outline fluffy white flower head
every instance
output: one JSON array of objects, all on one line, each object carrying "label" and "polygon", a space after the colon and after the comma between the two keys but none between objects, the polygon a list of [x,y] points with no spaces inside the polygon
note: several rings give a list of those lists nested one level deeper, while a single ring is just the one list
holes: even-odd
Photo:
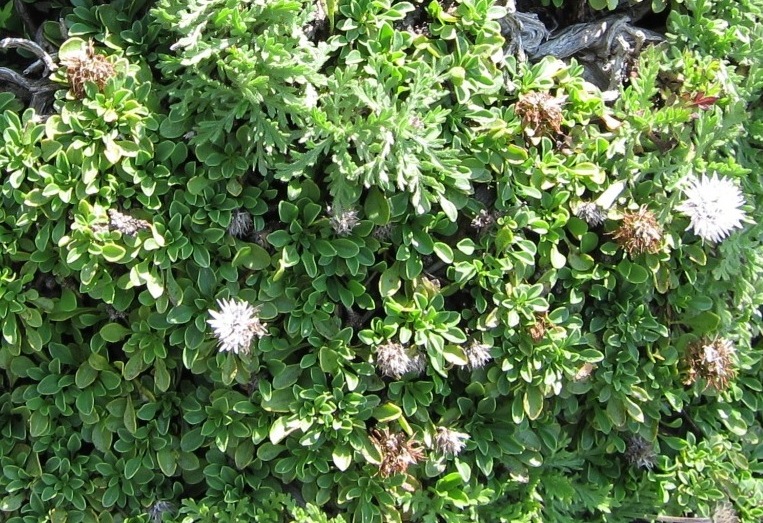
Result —
[{"label": "fluffy white flower head", "polygon": [[735,228],[741,228],[745,215],[741,208],[745,202],[744,198],[739,188],[730,180],[726,178],[719,178],[715,173],[710,179],[704,174],[701,179],[692,176],[684,190],[686,198],[676,209],[690,217],[690,224],[687,230],[692,229],[694,233],[705,241],[720,242],[730,234]]},{"label": "fluffy white flower head", "polygon": [[211,318],[206,322],[212,327],[214,335],[218,341],[220,351],[229,351],[238,354],[242,353],[249,354],[252,342],[255,337],[259,338],[267,335],[266,325],[261,322],[258,315],[259,309],[246,302],[235,299],[218,300],[219,311],[209,310]]}]

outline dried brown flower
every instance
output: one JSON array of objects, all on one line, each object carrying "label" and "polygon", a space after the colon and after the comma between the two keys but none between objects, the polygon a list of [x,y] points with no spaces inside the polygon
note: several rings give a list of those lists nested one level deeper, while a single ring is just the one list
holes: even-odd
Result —
[{"label": "dried brown flower", "polygon": [[534,343],[540,342],[544,337],[548,329],[551,325],[547,315],[545,313],[541,314],[535,314],[536,319],[535,323],[529,328],[529,332],[532,339]]},{"label": "dried brown flower", "polygon": [[736,374],[734,356],[736,351],[731,341],[721,338],[710,340],[705,338],[689,346],[686,358],[689,368],[686,383],[688,385],[695,383],[698,377],[704,379],[708,385],[718,390],[723,390],[727,387],[730,380],[734,378]]},{"label": "dried brown flower", "polygon": [[573,379],[576,382],[581,382],[586,380],[590,377],[593,372],[597,367],[596,365],[589,362],[586,362],[579,368]]},{"label": "dried brown flower", "polygon": [[114,209],[108,209],[109,221],[109,227],[113,230],[119,231],[123,234],[130,236],[135,236],[139,231],[149,229],[151,227],[150,223],[144,220],[133,218],[133,217]]},{"label": "dried brown flower", "polygon": [[726,500],[725,502],[719,503],[715,508],[712,515],[712,523],[739,523],[740,519],[732,504]]},{"label": "dried brown flower", "polygon": [[116,72],[112,63],[104,56],[95,53],[92,40],[90,41],[86,49],[80,55],[69,58],[64,63],[67,68],[67,77],[70,87],[72,93],[76,98],[81,99],[85,97],[85,86],[88,81],[95,83],[99,90],[103,90],[106,83],[109,79],[115,76]]},{"label": "dried brown flower", "polygon": [[612,235],[619,245],[630,255],[636,255],[646,253],[656,254],[660,249],[662,241],[662,229],[657,221],[653,212],[649,210],[646,206],[642,206],[637,212],[629,212],[624,215],[621,225]]},{"label": "dried brown flower", "polygon": [[531,92],[520,96],[519,100],[515,106],[515,112],[522,120],[526,132],[532,136],[536,136],[544,134],[551,134],[556,135],[561,134],[562,114],[562,107],[566,101],[567,96],[553,97],[547,93]]},{"label": "dried brown flower", "polygon": [[405,473],[410,465],[415,465],[424,459],[424,448],[413,438],[407,438],[406,434],[402,432],[391,433],[387,427],[381,430],[375,429],[371,431],[370,438],[382,455],[382,462],[380,465],[380,476],[385,477],[400,473]]}]

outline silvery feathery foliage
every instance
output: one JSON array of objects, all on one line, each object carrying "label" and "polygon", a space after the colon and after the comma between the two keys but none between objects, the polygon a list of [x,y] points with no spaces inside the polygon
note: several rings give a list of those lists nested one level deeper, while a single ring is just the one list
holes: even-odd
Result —
[{"label": "silvery feathery foliage", "polygon": [[465,351],[468,361],[467,367],[472,370],[484,367],[492,358],[489,345],[474,340],[466,347]]},{"label": "silvery feathery foliage", "polygon": [[267,335],[266,325],[261,322],[258,315],[259,309],[246,302],[234,299],[218,300],[219,311],[209,310],[212,319],[206,321],[212,327],[214,334],[218,341],[220,351],[230,351],[238,354],[243,353],[248,354],[254,337],[260,338]]},{"label": "silvery feathery foliage", "polygon": [[172,513],[175,509],[173,504],[167,501],[160,500],[154,503],[148,511],[148,515],[152,523],[159,523],[162,521],[162,517],[164,513]]},{"label": "silvery feathery foliage", "polygon": [[651,471],[656,461],[656,454],[652,445],[652,444],[640,436],[636,435],[628,440],[625,456],[629,463],[639,468],[645,468]]},{"label": "silvery feathery foliage", "polygon": [[247,211],[242,209],[237,209],[232,214],[231,221],[227,230],[232,236],[239,237],[243,237],[252,229],[253,221],[251,214]]},{"label": "silvery feathery foliage", "polygon": [[471,437],[467,434],[451,430],[445,427],[437,427],[437,434],[435,437],[435,444],[438,451],[443,454],[456,456],[462,452],[466,445],[466,441]]},{"label": "silvery feathery foliage", "polygon": [[[319,98],[318,92],[312,84],[307,84],[305,88],[305,96],[304,100],[306,108],[316,108]],[[321,4],[318,1],[317,4]]]},{"label": "silvery feathery foliage", "polygon": [[110,218],[109,224],[110,228],[129,236],[135,236],[138,231],[148,229],[150,228],[150,224],[146,220],[137,219],[113,209],[108,209],[109,220]]},{"label": "silvery feathery foliage", "polygon": [[605,222],[607,214],[600,206],[593,202],[580,202],[573,212],[579,218],[585,221],[589,226],[598,226]]},{"label": "silvery feathery foliage", "polygon": [[338,209],[328,209],[331,215],[330,220],[330,224],[338,236],[348,236],[359,222],[358,213],[355,209],[344,210]]},{"label": "silvery feathery foliage", "polygon": [[739,188],[730,180],[726,178],[719,178],[716,173],[709,179],[705,174],[700,178],[690,177],[683,191],[686,197],[682,204],[675,208],[690,217],[690,224],[687,230],[692,229],[695,234],[706,241],[719,242],[728,236],[734,229],[741,228],[745,215],[741,208],[746,203]]},{"label": "silvery feathery foliage", "polygon": [[416,348],[408,348],[401,344],[396,342],[390,341],[381,345],[376,348],[376,366],[383,375],[396,379],[400,379],[405,374],[411,372],[421,373],[426,369],[426,360],[423,354]]}]

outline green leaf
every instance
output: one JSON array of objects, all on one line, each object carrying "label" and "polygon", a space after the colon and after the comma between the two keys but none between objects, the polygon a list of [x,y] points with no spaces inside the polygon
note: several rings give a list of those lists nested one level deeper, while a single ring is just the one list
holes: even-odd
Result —
[{"label": "green leaf", "polygon": [[624,259],[617,265],[617,271],[629,282],[635,284],[641,284],[646,282],[649,278],[649,273],[647,269],[637,264],[632,263],[628,259]]},{"label": "green leaf", "polygon": [[126,429],[132,434],[136,433],[137,427],[137,421],[136,416],[131,397],[127,396],[123,420]]},{"label": "green leaf", "polygon": [[124,247],[117,245],[113,243],[108,243],[103,245],[102,250],[102,254],[105,259],[110,262],[119,262],[125,255],[127,251]]},{"label": "green leaf", "polygon": [[560,269],[564,267],[566,263],[566,257],[560,253],[556,245],[552,245],[550,253],[550,259],[552,267],[556,269]]},{"label": "green leaf", "polygon": [[374,408],[372,416],[376,419],[381,422],[386,422],[396,420],[402,416],[402,409],[398,406],[389,402]]},{"label": "green leaf", "polygon": [[181,450],[184,452],[192,452],[196,450],[202,446],[204,442],[205,438],[201,433],[201,428],[197,427],[184,434],[181,438]]},{"label": "green leaf", "polygon": [[401,280],[397,270],[394,266],[382,272],[379,282],[379,290],[382,297],[388,297],[393,295],[401,288]]},{"label": "green leaf", "polygon": [[542,391],[538,387],[530,386],[525,392],[523,398],[523,403],[524,411],[531,420],[534,420],[538,418],[542,412],[544,400]]},{"label": "green leaf", "polygon": [[383,193],[376,187],[371,187],[370,189],[364,205],[364,211],[367,219],[371,221],[376,225],[384,225],[390,222],[390,208],[389,203]]},{"label": "green leaf", "polygon": [[29,421],[30,425],[30,435],[34,437],[40,437],[48,433],[49,427],[49,418],[38,411],[36,411],[31,414]]},{"label": "green leaf", "polygon": [[446,345],[443,350],[443,356],[447,362],[456,365],[465,365],[468,363],[468,359],[463,348],[458,345]]},{"label": "green leaf", "polygon": [[102,327],[99,332],[100,336],[108,343],[115,343],[122,340],[126,336],[132,332],[131,330],[118,323],[109,323]]},{"label": "green leaf", "polygon": [[295,401],[294,395],[291,389],[274,390],[268,397],[263,397],[262,406],[265,410],[272,412],[289,412],[291,404]]},{"label": "green leaf", "polygon": [[147,366],[143,359],[142,354],[138,353],[131,356],[128,360],[124,367],[123,372],[123,377],[129,381],[134,379],[139,376],[141,372],[143,372]]},{"label": "green leaf", "polygon": [[87,44],[82,38],[70,38],[63,43],[59,49],[58,54],[59,60],[66,61],[80,56],[87,46]]},{"label": "green leaf", "polygon": [[184,324],[190,321],[193,316],[197,311],[195,308],[187,305],[181,305],[172,308],[167,315],[167,321],[169,324],[176,325]]},{"label": "green leaf", "polygon": [[254,445],[251,439],[244,439],[243,441],[239,442],[236,448],[234,456],[234,460],[236,467],[240,470],[242,470],[250,464],[254,458]]},{"label": "green leaf", "polygon": [[265,461],[270,461],[277,457],[282,451],[287,448],[283,445],[276,445],[269,442],[264,442],[258,447],[257,452],[257,456],[260,460]]},{"label": "green leaf", "polygon": [[449,200],[443,197],[441,197],[439,202],[442,209],[445,214],[451,222],[456,222],[458,218],[458,211],[455,205]]},{"label": "green leaf", "polygon": [[287,436],[299,428],[299,424],[288,423],[286,417],[280,417],[270,426],[269,437],[271,443],[276,444],[283,440]]},{"label": "green leaf", "polygon": [[352,452],[351,447],[347,446],[337,446],[332,453],[332,457],[333,461],[336,466],[340,471],[344,471],[348,469],[352,462]]},{"label": "green leaf", "polygon": [[[0,503],[0,511],[9,512],[13,512],[19,509],[26,500],[27,494],[23,492],[13,495],[8,495],[4,497]],[[8,5],[13,5],[9,3]]]},{"label": "green leaf", "polygon": [[58,393],[62,388],[59,384],[59,375],[53,374],[48,374],[37,384],[37,389],[40,394],[47,395],[52,395]]},{"label": "green leaf", "polygon": [[351,240],[346,238],[337,238],[331,241],[333,247],[334,247],[337,252],[338,256],[344,259],[347,259],[356,257],[360,251],[360,250],[357,244]]},{"label": "green leaf", "polygon": [[289,224],[297,220],[299,213],[299,208],[295,205],[287,201],[283,200],[279,204],[278,208],[279,216],[280,220],[284,223]]},{"label": "green leaf", "polygon": [[644,415],[642,409],[632,400],[626,396],[623,396],[623,402],[626,410],[629,416],[636,421],[640,423],[644,423]]},{"label": "green leaf", "polygon": [[168,477],[173,476],[177,468],[177,461],[174,452],[169,448],[165,448],[158,451],[156,455],[159,467],[164,475]]},{"label": "green leaf", "polygon": [[234,257],[232,263],[234,267],[242,266],[250,270],[262,270],[270,266],[271,262],[270,254],[263,248],[255,244],[247,244],[239,249]]},{"label": "green leaf", "polygon": [[288,388],[292,385],[297,382],[302,371],[302,368],[297,364],[286,366],[282,371],[277,373],[273,378],[272,384],[274,389],[278,390]]},{"label": "green leaf", "polygon": [[686,318],[682,318],[681,323],[693,328],[694,331],[698,334],[702,334],[715,332],[718,328],[721,322],[721,317],[711,311],[704,311],[692,317]]},{"label": "green leaf", "polygon": [[433,247],[436,254],[441,260],[447,263],[452,263],[454,258],[452,249],[448,245],[441,242],[435,242]]},{"label": "green leaf", "polygon": [[608,403],[606,409],[606,413],[613,425],[617,427],[621,427],[625,424],[626,420],[626,412],[622,403],[619,398],[612,397]]},{"label": "green leaf", "polygon": [[119,498],[120,491],[119,488],[119,484],[116,484],[108,488],[107,488],[103,495],[102,499],[102,503],[104,508],[109,508],[115,504]]},{"label": "green leaf", "polygon": [[154,381],[156,388],[160,391],[165,392],[169,389],[171,382],[171,378],[170,374],[165,365],[164,360],[158,359],[155,363],[155,368]]}]

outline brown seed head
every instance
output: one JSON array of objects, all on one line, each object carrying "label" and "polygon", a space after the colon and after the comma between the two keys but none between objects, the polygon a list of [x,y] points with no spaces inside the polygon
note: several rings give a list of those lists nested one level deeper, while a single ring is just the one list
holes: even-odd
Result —
[{"label": "brown seed head", "polygon": [[712,515],[712,523],[739,523],[740,519],[732,504],[727,501],[718,504],[715,508]]},{"label": "brown seed head", "polygon": [[535,92],[520,95],[519,101],[515,104],[515,112],[521,118],[526,131],[533,135],[549,134],[554,135],[561,134],[562,114],[562,108],[567,98],[566,96],[557,97],[553,97],[547,93]]},{"label": "brown seed head", "polygon": [[382,455],[382,462],[380,466],[380,476],[385,477],[400,473],[405,473],[410,465],[414,465],[423,460],[424,460],[424,448],[413,438],[409,438],[402,432],[391,433],[387,427],[381,430],[373,429],[371,432],[370,438]]},{"label": "brown seed head", "polygon": [[545,313],[541,314],[535,314],[536,322],[529,328],[529,332],[532,339],[534,343],[540,342],[544,337],[547,331],[547,328],[551,326],[551,324],[546,314]]},{"label": "brown seed head", "polygon": [[110,63],[106,57],[95,53],[92,40],[90,42],[84,52],[78,56],[73,57],[68,59],[64,64],[67,68],[67,77],[70,87],[72,93],[76,98],[81,99],[85,97],[85,86],[88,81],[95,83],[99,90],[103,90],[106,82],[116,74],[113,64]]},{"label": "brown seed head", "polygon": [[734,356],[736,350],[730,341],[722,338],[718,338],[712,341],[705,338],[689,346],[686,358],[689,367],[686,385],[694,384],[699,376],[704,379],[708,385],[720,391],[725,389],[736,374]]},{"label": "brown seed head", "polygon": [[149,229],[151,227],[150,223],[144,220],[134,218],[115,209],[108,209],[109,221],[109,227],[113,230],[119,231],[123,234],[130,236],[135,236],[139,231]]},{"label": "brown seed head", "polygon": [[622,248],[631,255],[636,255],[646,253],[656,254],[660,249],[662,241],[662,229],[656,219],[655,215],[646,206],[642,206],[638,211],[626,213],[619,228],[612,235],[613,237]]}]

